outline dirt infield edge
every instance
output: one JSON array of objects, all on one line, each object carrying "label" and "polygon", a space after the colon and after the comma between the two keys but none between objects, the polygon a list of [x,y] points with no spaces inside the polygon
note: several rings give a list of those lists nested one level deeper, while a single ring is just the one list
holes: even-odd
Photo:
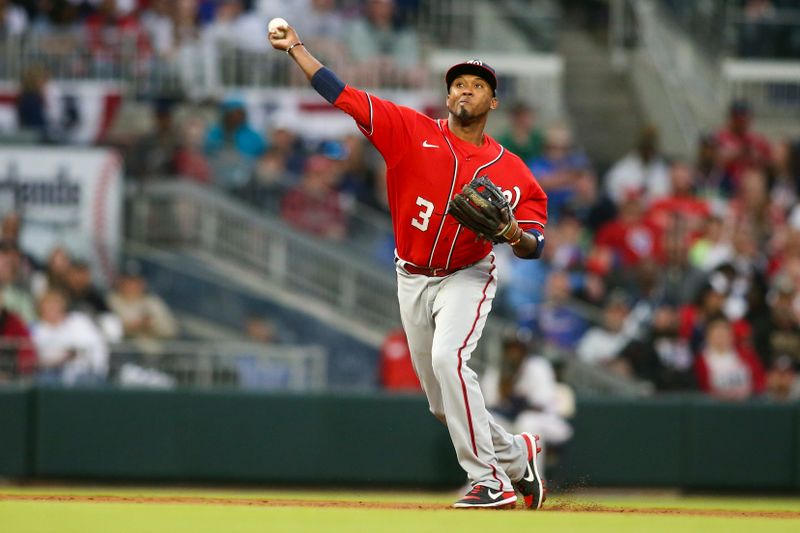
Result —
[{"label": "dirt infield edge", "polygon": [[[151,496],[83,495],[40,494],[34,495],[8,494],[0,493],[0,501],[59,502],[149,504],[212,505],[272,507],[344,508],[355,509],[416,510],[453,510],[449,506],[442,504],[403,502],[385,502],[324,500],[238,498],[203,497],[191,496]],[[621,514],[630,515],[660,515],[755,518],[790,519],[800,519],[800,511],[764,511],[711,509],[651,508],[630,508],[566,502],[545,506],[543,512]]]}]

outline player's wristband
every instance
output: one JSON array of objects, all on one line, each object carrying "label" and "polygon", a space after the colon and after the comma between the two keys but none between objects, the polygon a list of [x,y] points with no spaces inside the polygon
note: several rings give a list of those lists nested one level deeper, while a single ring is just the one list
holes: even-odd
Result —
[{"label": "player's wristband", "polygon": [[537,259],[541,257],[545,244],[545,239],[543,234],[537,230],[531,230],[527,233],[529,233],[536,238],[537,242],[537,246],[532,258]]},{"label": "player's wristband", "polygon": [[333,105],[345,88],[345,83],[332,71],[326,67],[322,67],[311,77],[311,84],[314,89],[330,103]]}]

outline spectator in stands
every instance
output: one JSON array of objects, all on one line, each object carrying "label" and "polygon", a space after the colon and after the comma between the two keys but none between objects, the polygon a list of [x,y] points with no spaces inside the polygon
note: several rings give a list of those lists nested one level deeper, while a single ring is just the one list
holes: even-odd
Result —
[{"label": "spectator in stands", "polygon": [[262,155],[257,164],[255,171],[255,183],[269,187],[280,184],[285,186],[295,182],[303,172],[306,156],[302,138],[289,128],[287,124],[279,123],[270,132],[270,149]]},{"label": "spectator in stands", "polygon": [[126,47],[135,46],[138,59],[147,58],[151,51],[150,44],[146,33],[142,27],[135,12],[133,2],[125,2],[121,0],[98,0],[96,11],[87,17],[84,24],[95,65],[102,73],[111,70],[121,62],[130,62],[132,58],[121,55]]},{"label": "spectator in stands", "polygon": [[195,0],[175,0],[172,14],[173,38],[177,47],[194,44],[196,40],[200,37],[199,16],[202,3]]},{"label": "spectator in stands", "polygon": [[247,318],[245,325],[245,331],[247,340],[261,344],[272,344],[278,341],[278,331],[273,323],[261,316],[254,315]]},{"label": "spectator in stands", "polygon": [[663,259],[662,238],[661,232],[644,217],[645,211],[641,192],[631,191],[624,196],[621,200],[618,217],[602,226],[595,235],[595,245],[607,248],[613,252],[616,265],[620,265],[624,269],[635,269],[643,260],[650,259],[660,263]]},{"label": "spectator in stands", "polygon": [[721,162],[726,173],[730,175],[735,189],[739,187],[742,176],[746,170],[754,168],[766,169],[772,165],[772,149],[768,140],[761,135],[751,130],[752,114],[750,104],[744,100],[734,100],[729,106],[729,119],[727,125],[715,134],[719,146]]},{"label": "spectator in stands", "polygon": [[703,134],[698,141],[695,165],[695,180],[698,196],[703,197],[710,201],[719,201],[729,198],[733,195],[733,184],[731,176],[727,174],[719,147],[719,143],[715,135]]},{"label": "spectator in stands", "polygon": [[591,328],[582,336],[576,347],[576,353],[581,360],[589,364],[605,367],[614,373],[624,376],[632,375],[628,360],[621,356],[624,349],[632,339],[632,332],[630,327],[626,327],[626,321],[630,312],[630,308],[626,296],[620,292],[613,292],[604,307],[602,324]]},{"label": "spectator in stands", "polygon": [[141,181],[170,178],[176,171],[176,156],[179,144],[179,136],[173,123],[172,102],[166,99],[157,99],[153,104],[152,112],[154,128],[135,142],[126,161],[126,168],[129,175]]},{"label": "spectator in stands", "polygon": [[293,25],[300,35],[311,36],[307,41],[312,49],[322,51],[321,60],[327,64],[341,64],[348,54],[345,43],[345,20],[337,9],[335,0],[310,0],[307,7],[300,16],[294,19]]},{"label": "spectator in stands", "polygon": [[800,168],[796,168],[800,162],[795,160],[799,154],[795,152],[795,147],[790,139],[784,139],[774,145],[773,158],[773,170],[769,187],[772,203],[783,212],[787,212],[797,203],[800,190]]},{"label": "spectator in stands", "polygon": [[5,245],[0,245],[0,289],[2,292],[2,308],[21,318],[27,324],[32,323],[36,318],[34,300],[29,290],[17,282],[16,263],[12,255],[14,252]]},{"label": "spectator in stands", "polygon": [[545,285],[545,299],[529,322],[520,324],[524,328],[543,339],[545,343],[558,349],[567,350],[573,350],[586,331],[587,327],[586,321],[570,301],[572,293],[569,274],[559,270],[554,270],[548,276]]},{"label": "spectator in stands", "polygon": [[592,230],[602,227],[606,223],[614,219],[617,215],[617,209],[615,205],[604,192],[599,188],[596,174],[589,167],[578,171],[574,184],[574,193],[564,207],[575,215],[585,228]]},{"label": "spectator in stands", "polygon": [[733,400],[744,400],[765,390],[765,375],[761,362],[751,350],[736,346],[732,324],[722,316],[716,316],[709,321],[706,331],[704,344],[697,358],[696,367],[698,382],[701,390],[720,399]]},{"label": "spectator in stands", "polygon": [[768,331],[768,354],[766,361],[770,363],[775,361],[781,356],[788,357],[795,368],[800,368],[800,292],[787,274],[779,273],[772,281],[772,285],[768,296],[769,302],[770,327]]},{"label": "spectator in stands", "polygon": [[78,17],[78,7],[74,2],[67,0],[39,0],[37,3],[37,9],[32,18],[30,26],[30,31],[35,35],[46,38],[51,42],[54,36],[58,40],[58,34],[70,30],[74,30]]},{"label": "spectator in stands", "polygon": [[[242,50],[259,53],[263,52],[264,26],[265,21],[255,13],[246,10],[243,0],[219,0],[215,6],[213,20],[203,29],[203,38],[211,49],[218,49],[223,52],[238,52]],[[231,54],[227,53],[223,56],[225,61],[241,61],[243,56],[238,53]],[[244,64],[243,60],[240,64]]]},{"label": "spectator in stands", "polygon": [[347,232],[347,216],[344,199],[338,190],[342,177],[342,161],[331,157],[332,152],[314,154],[307,160],[305,172],[299,183],[290,189],[281,201],[281,216],[289,224],[300,230],[319,237],[335,240],[343,240]]},{"label": "spectator in stands", "polygon": [[767,371],[766,380],[766,394],[772,400],[776,401],[795,402],[800,400],[800,379],[797,374],[797,369],[788,356],[782,356],[777,359],[772,367]]},{"label": "spectator in stands", "polygon": [[384,340],[380,350],[379,359],[379,373],[381,387],[386,390],[396,391],[417,392],[422,390],[411,360],[411,354],[405,334],[401,327],[390,332]]},{"label": "spectator in stands", "polygon": [[499,424],[514,435],[523,432],[539,435],[542,452],[538,459],[538,467],[543,471],[547,462],[545,453],[564,444],[572,437],[573,431],[566,419],[574,414],[574,394],[568,386],[557,382],[553,367],[547,359],[530,351],[528,343],[518,338],[506,338],[503,343],[500,364],[488,367],[481,382],[486,404]]},{"label": "spectator in stands", "polygon": [[40,378],[47,381],[59,381],[66,384],[93,383],[104,380],[107,374],[109,363],[109,354],[107,345],[101,333],[88,316],[79,312],[68,312],[68,305],[66,295],[58,290],[48,289],[39,300],[39,321],[32,326],[32,337],[37,350],[39,360]]},{"label": "spectator in stands", "polygon": [[728,225],[728,229],[720,216],[713,215],[705,220],[703,228],[689,250],[689,260],[695,267],[707,272],[712,270],[732,257],[733,251],[731,243],[732,237],[730,233],[733,228],[733,224]]},{"label": "spectator in stands", "polygon": [[[719,316],[724,316],[726,302],[730,288],[730,280],[720,271],[715,271],[709,278],[709,282],[701,287],[693,302],[680,308],[680,336],[688,341],[693,353],[697,353],[701,348],[706,335],[708,326],[713,318]],[[731,322],[733,329],[737,346],[745,347],[751,345],[751,325],[740,317]]]},{"label": "spectator in stands", "polygon": [[67,279],[72,262],[67,250],[63,246],[58,246],[51,251],[48,257],[45,269],[44,271],[36,271],[33,275],[31,281],[31,291],[35,299],[40,299],[43,294],[49,289],[53,289],[65,291],[68,285]]},{"label": "spectator in stands", "polygon": [[25,70],[22,77],[19,93],[16,104],[18,128],[23,132],[28,132],[34,135],[37,142],[47,142],[53,139],[52,126],[48,117],[47,106],[45,95],[45,87],[48,82],[48,73],[42,66],[34,65]]},{"label": "spectator in stands", "polygon": [[644,197],[645,203],[668,194],[670,187],[669,170],[666,162],[659,149],[659,135],[656,126],[647,126],[641,130],[635,149],[630,153],[615,163],[608,172],[605,178],[606,191],[610,198],[618,205],[622,204],[627,196],[631,194],[638,194]]},{"label": "spectator in stands", "polygon": [[158,57],[166,59],[171,59],[175,52],[174,13],[176,6],[171,0],[150,0],[148,6],[141,15],[141,24],[143,28],[147,33],[154,50]]},{"label": "spectator in stands", "polygon": [[178,333],[178,325],[176,320],[166,303],[157,295],[147,290],[147,284],[143,277],[134,272],[125,272],[119,278],[116,289],[108,297],[108,304],[111,309],[122,321],[125,339],[148,340],[170,339],[176,337]]},{"label": "spectator in stands", "polygon": [[361,85],[376,86],[381,84],[418,86],[423,78],[418,71],[419,61],[418,37],[412,28],[399,26],[395,18],[395,0],[366,0],[363,15],[352,22],[346,33],[350,56],[357,64],[357,79],[362,79]]},{"label": "spectator in stands", "polygon": [[227,99],[221,106],[221,123],[212,127],[207,133],[204,149],[211,162],[215,184],[225,190],[234,191],[247,185],[251,178],[256,159],[266,150],[267,146],[262,136],[247,123],[247,117],[244,102],[234,99]]},{"label": "spectator in stands", "polygon": [[17,377],[30,375],[36,369],[36,352],[32,343],[29,330],[22,318],[2,305],[0,309],[0,382],[10,381]]},{"label": "spectator in stands", "polygon": [[688,245],[699,233],[703,228],[705,222],[711,214],[709,206],[705,200],[695,195],[694,176],[692,169],[688,164],[682,161],[675,161],[670,166],[669,174],[670,180],[670,192],[662,197],[656,198],[650,204],[647,215],[650,223],[661,231],[663,236],[680,237]]},{"label": "spectator in stands", "polygon": [[653,383],[659,391],[686,390],[693,390],[697,388],[694,366],[694,357],[687,340],[679,336],[679,316],[676,308],[671,306],[660,306],[654,311],[650,325],[644,335],[631,341],[621,352],[621,357],[627,361],[635,376]]},{"label": "spectator in stands", "polygon": [[30,288],[31,278],[35,270],[39,268],[38,262],[31,255],[24,252],[21,247],[20,238],[20,233],[22,225],[22,218],[20,212],[12,211],[3,216],[0,226],[0,245],[7,253],[12,263],[12,267],[15,273],[15,281],[25,287]]},{"label": "spectator in stands", "polygon": [[576,185],[576,178],[582,171],[588,167],[588,160],[583,154],[576,150],[573,144],[572,133],[566,124],[556,124],[549,127],[546,131],[544,149],[542,156],[526,162],[548,196],[548,215],[551,220],[557,220],[561,209],[573,196]]},{"label": "spectator in stands", "polygon": [[12,3],[11,0],[0,0],[0,38],[11,37],[19,37],[24,34],[28,26],[28,19],[27,14],[23,8]]},{"label": "spectator in stands", "polygon": [[553,247],[545,246],[541,260],[535,261],[516,261],[510,257],[506,257],[507,251],[501,247],[497,251],[498,262],[505,260],[502,271],[508,273],[498,279],[498,289],[495,301],[500,311],[516,321],[518,325],[530,328],[534,325],[540,305],[545,300],[546,284],[541,281],[547,279],[552,269]]},{"label": "spectator in stands", "polygon": [[181,141],[175,152],[175,170],[179,177],[201,184],[210,184],[212,180],[212,169],[208,158],[204,152],[203,147],[205,132],[205,123],[201,117],[189,117],[183,125]]},{"label": "spectator in stands", "polygon": [[343,192],[350,195],[358,201],[379,210],[386,211],[385,187],[379,183],[383,179],[376,170],[375,166],[384,166],[382,162],[378,163],[375,157],[377,151],[359,134],[351,134],[345,136],[342,140],[347,155],[344,165],[344,172],[342,188]]},{"label": "spectator in stands", "polygon": [[510,124],[509,130],[498,137],[497,141],[512,153],[516,154],[524,161],[533,160],[541,156],[544,143],[544,136],[542,132],[536,125],[536,111],[533,107],[522,101],[518,101],[511,106],[509,114]]},{"label": "spectator in stands", "polygon": [[785,210],[770,197],[767,178],[763,170],[754,167],[744,170],[740,176],[736,196],[732,199],[730,207],[737,224],[748,231],[748,235],[756,248],[760,242],[770,245],[777,236],[783,237],[786,219]]},{"label": "spectator in stands", "polygon": [[91,317],[110,311],[103,293],[92,284],[92,279],[91,270],[89,264],[82,260],[77,259],[72,262],[66,276],[66,284],[67,294],[70,304],[70,310],[75,311],[79,311]]}]

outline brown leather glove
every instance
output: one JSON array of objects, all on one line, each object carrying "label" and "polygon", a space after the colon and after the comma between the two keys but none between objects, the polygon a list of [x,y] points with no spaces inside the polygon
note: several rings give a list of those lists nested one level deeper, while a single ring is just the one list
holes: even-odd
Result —
[{"label": "brown leather glove", "polygon": [[462,191],[454,196],[449,205],[448,212],[459,222],[482,238],[496,243],[505,242],[517,242],[523,233],[514,217],[509,204],[502,192],[486,175],[474,179],[463,187]]}]

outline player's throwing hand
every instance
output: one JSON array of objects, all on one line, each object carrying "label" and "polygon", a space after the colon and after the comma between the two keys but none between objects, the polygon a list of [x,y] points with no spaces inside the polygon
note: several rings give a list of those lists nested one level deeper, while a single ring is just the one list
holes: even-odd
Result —
[{"label": "player's throwing hand", "polygon": [[289,50],[290,47],[301,42],[296,30],[292,27],[287,25],[281,28],[283,35],[279,32],[268,32],[268,40],[272,47],[278,50],[285,51]]}]

